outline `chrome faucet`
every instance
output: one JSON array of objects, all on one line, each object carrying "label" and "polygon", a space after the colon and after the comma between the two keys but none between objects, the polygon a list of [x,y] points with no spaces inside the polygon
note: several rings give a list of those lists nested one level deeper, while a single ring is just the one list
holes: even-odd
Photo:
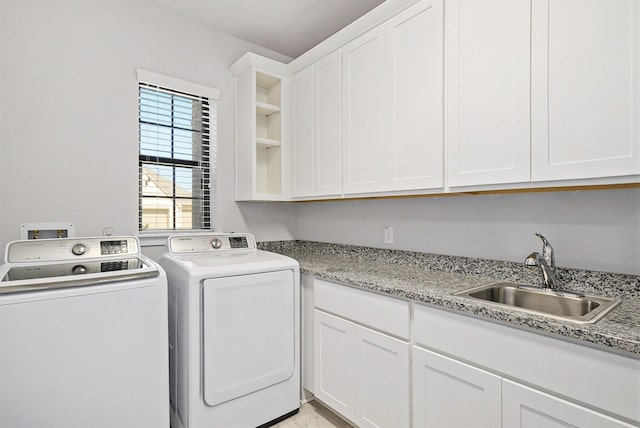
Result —
[{"label": "chrome faucet", "polygon": [[554,251],[548,240],[540,233],[535,233],[543,242],[542,256],[540,253],[536,252],[531,253],[525,260],[525,265],[530,266],[535,266],[540,268],[543,278],[543,283],[542,288],[549,289],[558,289],[558,285],[556,279],[556,271]]}]

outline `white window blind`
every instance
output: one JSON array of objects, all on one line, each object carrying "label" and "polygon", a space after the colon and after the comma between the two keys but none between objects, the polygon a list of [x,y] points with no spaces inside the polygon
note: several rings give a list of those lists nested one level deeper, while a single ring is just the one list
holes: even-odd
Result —
[{"label": "white window blind", "polygon": [[204,96],[183,92],[140,81],[139,86],[139,228],[143,231],[189,229],[212,229],[211,219],[215,211],[211,201],[216,201],[212,191],[215,187],[216,101]]}]

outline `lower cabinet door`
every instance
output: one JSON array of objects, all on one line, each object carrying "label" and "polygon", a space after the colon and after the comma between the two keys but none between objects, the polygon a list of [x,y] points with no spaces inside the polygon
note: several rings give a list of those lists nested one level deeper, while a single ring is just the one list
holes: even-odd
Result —
[{"label": "lower cabinet door", "polygon": [[568,427],[591,428],[631,428],[631,425],[539,391],[507,380],[503,380],[503,405],[502,409],[503,427],[524,428],[564,428]]},{"label": "lower cabinet door", "polygon": [[355,382],[356,414],[355,423],[362,428],[404,428],[410,426],[409,343],[360,326],[356,326],[355,339]]},{"label": "lower cabinet door", "polygon": [[316,309],[314,313],[314,388],[315,396],[335,411],[350,420],[354,420],[355,413],[354,374],[355,334],[356,325],[341,318],[330,315]]},{"label": "lower cabinet door", "polygon": [[[413,346],[413,426],[423,428],[455,427],[460,428],[496,428],[501,426],[501,378],[495,375],[424,349]],[[516,426],[508,424],[504,427]]]}]

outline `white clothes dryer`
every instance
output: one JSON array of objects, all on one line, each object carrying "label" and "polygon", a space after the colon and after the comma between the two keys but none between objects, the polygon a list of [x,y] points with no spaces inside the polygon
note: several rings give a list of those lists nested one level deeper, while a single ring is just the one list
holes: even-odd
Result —
[{"label": "white clothes dryer", "polygon": [[203,233],[169,237],[167,251],[158,261],[167,273],[169,288],[170,395],[172,428],[202,428],[206,427],[247,428],[271,425],[297,412],[300,405],[300,288],[298,263],[291,258],[257,249],[254,237],[247,233]]},{"label": "white clothes dryer", "polygon": [[90,237],[15,241],[8,244],[5,253],[5,261],[0,270],[0,428],[42,427],[53,428],[169,428],[167,308],[167,281],[163,270],[154,262],[141,254],[138,240],[134,237]]}]

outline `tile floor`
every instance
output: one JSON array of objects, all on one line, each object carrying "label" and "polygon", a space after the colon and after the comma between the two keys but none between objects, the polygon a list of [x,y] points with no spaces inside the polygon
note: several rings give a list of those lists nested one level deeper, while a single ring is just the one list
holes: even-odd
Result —
[{"label": "tile floor", "polygon": [[316,401],[312,401],[301,406],[299,413],[275,425],[274,428],[352,428],[352,426],[328,410]]}]

